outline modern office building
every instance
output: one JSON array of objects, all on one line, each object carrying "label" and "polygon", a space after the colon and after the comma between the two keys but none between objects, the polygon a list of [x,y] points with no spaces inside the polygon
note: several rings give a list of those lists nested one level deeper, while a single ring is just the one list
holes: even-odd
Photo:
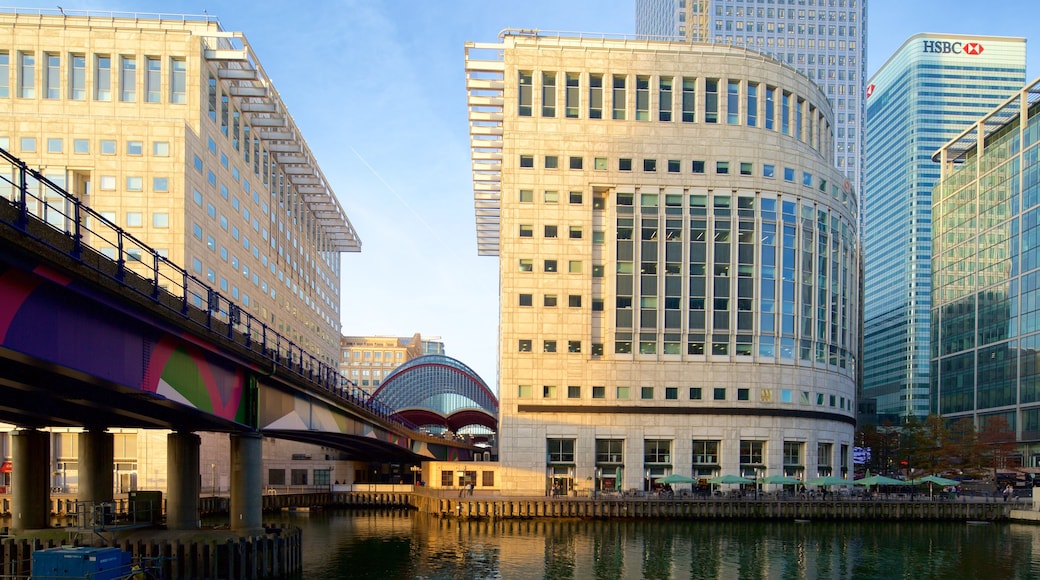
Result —
[{"label": "modern office building", "polygon": [[[0,12],[0,145],[110,220],[323,361],[336,365],[340,358],[340,253],[359,251],[361,243],[308,146],[243,33],[224,30],[213,16],[197,16],[76,12],[62,9]],[[135,488],[166,489],[166,433],[115,429],[115,471],[117,492]],[[76,487],[76,430],[53,430],[54,487],[67,491]],[[216,489],[228,466],[225,434],[223,451],[204,445],[202,470]],[[11,460],[6,426],[0,426],[0,460]],[[117,259],[117,249],[88,237],[104,254]],[[131,264],[140,250],[129,246],[123,255]],[[0,464],[0,484],[12,466]],[[0,195],[12,195],[10,189],[0,188]],[[211,464],[221,468],[210,475]]]},{"label": "modern office building", "polygon": [[367,393],[371,393],[381,385],[383,379],[402,364],[425,354],[425,343],[419,333],[409,337],[371,336],[341,336],[342,357],[339,364],[341,374]]},{"label": "modern office building", "polygon": [[678,37],[690,42],[722,43],[743,47],[769,55],[805,74],[819,85],[830,100],[834,113],[834,149],[836,165],[862,195],[864,82],[867,75],[866,51],[867,19],[866,0],[770,0],[758,3],[741,0],[635,0],[636,35],[653,37]]},{"label": "modern office building", "polygon": [[816,476],[820,474],[849,475],[854,424],[859,306],[855,193],[834,163],[833,113],[825,94],[808,77],[757,52],[723,45],[544,35],[528,31],[504,31],[498,43],[468,43],[465,50],[479,254],[498,257],[500,268],[500,489],[527,494],[552,489],[645,489],[670,472],[700,478],[720,474]]},{"label": "modern office building", "polygon": [[[214,17],[34,11],[0,13],[0,145],[75,195],[86,204],[207,283],[327,364],[336,364],[340,357],[340,253],[360,250],[360,242],[309,147],[243,34],[223,30]],[[99,248],[115,258],[115,247]]]},{"label": "modern office building", "polygon": [[1040,319],[1037,315],[1040,295],[1040,116],[1040,78],[1020,90],[947,143],[933,157],[941,166],[941,176],[933,193],[933,277],[931,373],[932,410],[948,418],[972,417],[979,427],[1000,416],[1015,430],[1025,466],[1040,467]]},{"label": "modern office building", "polygon": [[932,191],[940,176],[940,167],[931,159],[934,152],[1025,84],[1025,39],[919,33],[907,40],[871,78],[867,89],[866,190],[864,197],[864,340],[862,397],[876,399],[878,419],[896,423],[911,416],[922,418],[937,407],[929,405],[930,322],[932,290],[931,269],[932,241]]}]

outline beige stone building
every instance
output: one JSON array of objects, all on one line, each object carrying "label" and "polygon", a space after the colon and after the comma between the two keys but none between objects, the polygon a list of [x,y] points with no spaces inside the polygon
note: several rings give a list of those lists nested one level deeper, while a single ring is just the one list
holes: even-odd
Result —
[{"label": "beige stone building", "polygon": [[341,336],[341,350],[342,356],[339,367],[342,375],[350,380],[364,391],[370,394],[379,387],[383,379],[399,366],[424,354],[424,342],[420,334],[416,333],[411,337],[369,336]]},{"label": "beige stone building", "polygon": [[[226,31],[210,16],[65,12],[58,10],[0,12],[0,146],[47,176],[91,208],[315,356],[334,366],[340,359],[340,253],[360,251],[360,241],[300,131],[242,32]],[[166,488],[166,432],[116,429],[116,491]],[[288,466],[270,467],[265,475],[284,484],[328,485],[329,480],[353,481],[356,470],[342,463],[336,471],[338,455],[323,449],[301,450],[300,444],[266,441],[265,460],[288,461]],[[53,429],[52,433],[53,487],[57,493],[75,493],[77,472],[76,429]],[[226,493],[229,466],[226,435],[205,434],[200,467],[203,492]],[[0,495],[10,482],[10,425],[0,427]],[[86,238],[112,259],[118,252],[108,241]],[[139,248],[123,248],[132,265]],[[290,449],[281,460],[272,449]],[[11,189],[0,186],[0,195],[11,196]]]},{"label": "beige stone building", "polygon": [[832,105],[816,85],[795,70],[761,54],[726,46],[560,36],[530,31],[504,31],[498,43],[468,43],[466,53],[478,250],[500,262],[500,489],[505,493],[545,493],[552,489],[645,490],[666,474],[678,474],[700,479],[727,473],[753,477],[784,474],[805,480],[821,475],[851,476],[859,323],[855,192],[834,165]]},{"label": "beige stone building", "polygon": [[[211,16],[71,15],[34,13],[0,13],[0,146],[35,167],[102,215],[183,267],[308,352],[333,365],[339,361],[340,253],[360,250],[360,242],[309,147],[242,33],[226,31]],[[89,240],[114,258],[117,250],[102,240]]]}]

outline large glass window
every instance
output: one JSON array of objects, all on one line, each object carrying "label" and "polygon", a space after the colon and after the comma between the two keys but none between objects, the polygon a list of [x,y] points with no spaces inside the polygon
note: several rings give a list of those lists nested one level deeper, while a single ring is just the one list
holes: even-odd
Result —
[{"label": "large glass window", "polygon": [[136,100],[136,56],[121,56],[121,72],[120,87],[121,93],[120,100],[126,102],[132,102]]},{"label": "large glass window", "polygon": [[556,117],[556,72],[542,72],[542,117]]},{"label": "large glass window", "polygon": [[758,89],[760,85],[753,83],[748,83],[746,101],[746,125],[752,127],[757,126]]},{"label": "large glass window", "polygon": [[9,77],[10,57],[8,52],[4,51],[0,53],[0,97],[6,98],[10,96],[9,85]]},{"label": "large glass window", "polygon": [[111,92],[111,57],[107,55],[96,55],[95,60],[95,74],[94,78],[95,92],[95,100],[100,101],[110,101],[112,97]]},{"label": "large glass window", "polygon": [[718,79],[706,79],[705,86],[705,123],[718,123],[719,105],[718,96],[718,87],[719,83]]},{"label": "large glass window", "polygon": [[696,101],[696,79],[685,77],[682,80],[682,122],[695,122],[696,117],[695,113]]},{"label": "large glass window", "polygon": [[739,81],[731,80],[727,82],[727,124],[739,124],[739,95],[740,85]]},{"label": "large glass window", "polygon": [[601,119],[603,106],[603,75],[594,74],[589,76],[589,119]]},{"label": "large glass window", "polygon": [[171,84],[170,88],[171,96],[170,101],[173,103],[186,103],[186,61],[183,59],[171,59]]},{"label": "large glass window", "polygon": [[612,118],[615,120],[625,120],[627,107],[626,100],[626,77],[623,75],[613,75],[613,85],[612,100],[613,114]]},{"label": "large glass window", "polygon": [[74,54],[70,57],[71,64],[70,69],[70,92],[69,97],[74,100],[86,100],[86,55]]},{"label": "large glass window", "polygon": [[623,450],[624,446],[624,439],[597,439],[595,444],[596,460],[596,465],[611,464],[622,464],[624,460]]},{"label": "large glass window", "polygon": [[22,98],[35,98],[35,54],[27,52],[19,52],[19,73],[18,78],[19,96]]},{"label": "large glass window", "polygon": [[742,440],[740,443],[739,460],[741,466],[748,465],[763,465],[764,449],[765,442],[759,441]]},{"label": "large glass window", "polygon": [[661,77],[659,81],[659,121],[668,122],[672,120],[672,99],[673,77]]},{"label": "large glass window", "polygon": [[161,60],[157,57],[146,57],[145,97],[145,102],[156,103],[161,101]]},{"label": "large glass window", "polygon": [[580,76],[578,73],[566,73],[566,80],[565,105],[565,116],[568,118],[577,118],[579,114]]},{"label": "large glass window", "polygon": [[649,108],[650,104],[649,87],[650,80],[648,76],[638,76],[636,80],[636,100],[635,104],[636,108],[636,121],[645,121],[649,120]]},{"label": "large glass window", "polygon": [[533,89],[531,73],[527,72],[518,72],[518,116],[532,116]]},{"label": "large glass window", "polygon": [[572,464],[575,460],[574,455],[575,439],[547,439],[547,463],[565,463]]},{"label": "large glass window", "polygon": [[45,55],[46,61],[46,65],[44,83],[44,98],[49,99],[60,99],[60,56],[55,53],[48,53]]}]

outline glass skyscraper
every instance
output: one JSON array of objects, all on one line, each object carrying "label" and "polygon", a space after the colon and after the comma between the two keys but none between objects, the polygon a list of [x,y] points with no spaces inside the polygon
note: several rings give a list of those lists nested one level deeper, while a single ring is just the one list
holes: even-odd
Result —
[{"label": "glass skyscraper", "polygon": [[1019,91],[943,147],[934,157],[941,162],[941,180],[933,192],[934,235],[931,376],[932,410],[952,418],[973,418],[981,429],[1000,417],[1016,432],[1024,465],[1036,467],[1040,461],[1040,291],[1040,86],[1040,78]]},{"label": "glass skyscraper", "polygon": [[932,190],[940,176],[940,167],[931,158],[940,147],[1025,84],[1025,39],[1019,38],[921,34],[911,37],[871,78],[866,89],[867,127],[865,146],[866,162],[864,201],[864,341],[862,397],[875,399],[879,418],[897,420],[912,416],[922,418],[937,407],[929,405],[932,224]]},{"label": "glass skyscraper", "polygon": [[863,84],[866,77],[866,2],[862,0],[804,0],[797,4],[790,0],[769,0],[755,4],[741,0],[636,0],[636,35],[653,37],[681,37],[687,41],[731,44],[764,53],[802,72],[820,86],[831,102],[835,115],[834,161],[857,192],[862,192],[863,118]]}]

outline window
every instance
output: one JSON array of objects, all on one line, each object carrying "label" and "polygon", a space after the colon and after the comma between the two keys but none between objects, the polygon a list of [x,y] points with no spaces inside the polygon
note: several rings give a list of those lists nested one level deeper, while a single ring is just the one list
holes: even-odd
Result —
[{"label": "window", "polygon": [[23,152],[36,152],[36,139],[33,137],[20,137],[20,150]]},{"label": "window", "polygon": [[619,171],[632,171],[632,158],[619,158]]},{"label": "window", "polygon": [[667,160],[667,171],[670,173],[681,173],[681,160]]},{"label": "window", "polygon": [[127,191],[143,191],[143,178],[140,176],[126,176],[126,187]]},{"label": "window", "polygon": [[161,98],[161,60],[157,57],[145,57],[146,64],[145,89],[145,102],[154,103],[160,102]]},{"label": "window", "polygon": [[165,228],[169,227],[169,214],[162,212],[153,213],[153,227],[160,228]]},{"label": "window", "polygon": [[546,294],[543,298],[543,307],[557,307],[557,296],[554,294]]},{"label": "window", "polygon": [[643,159],[643,172],[657,172],[657,166],[656,159]]},{"label": "window", "polygon": [[519,296],[519,306],[533,306],[533,295],[528,293],[520,293]]},{"label": "window", "polygon": [[695,122],[696,117],[695,113],[696,99],[696,79],[683,77],[682,90],[682,122]]},{"label": "window", "polygon": [[692,162],[691,169],[692,173],[697,174],[705,174],[705,161],[695,160]]},{"label": "window", "polygon": [[555,385],[543,385],[543,398],[549,398],[553,399],[557,398],[557,389]]},{"label": "window", "polygon": [[565,116],[568,118],[578,118],[579,104],[580,75],[576,73],[566,73],[566,80],[565,105]]},{"label": "window", "polygon": [[581,341],[576,341],[572,340],[568,342],[568,353],[581,353]]},{"label": "window", "polygon": [[532,112],[533,90],[531,73],[527,72],[518,72],[518,116],[531,116]]},{"label": "window", "polygon": [[153,142],[153,156],[169,156],[169,143],[162,141]]},{"label": "window", "polygon": [[749,388],[738,388],[737,396],[737,400],[742,401],[749,401]]},{"label": "window", "polygon": [[556,72],[542,72],[542,117],[556,117]]},{"label": "window", "polygon": [[729,174],[729,162],[723,161],[716,161],[716,174]]},{"label": "window", "polygon": [[594,160],[594,170],[604,171],[608,169],[608,159],[603,157],[595,157]]},{"label": "window", "polygon": [[592,386],[592,399],[605,399],[605,386]]},{"label": "window", "polygon": [[521,224],[519,227],[519,237],[533,237],[533,225],[527,225]]},{"label": "window", "polygon": [[152,188],[154,192],[169,192],[168,182],[168,178],[164,177],[153,177],[153,188]]},{"label": "window", "polygon": [[127,212],[126,217],[126,223],[127,227],[141,227],[143,223],[142,213],[138,212]]},{"label": "window", "polygon": [[559,198],[558,191],[548,190],[544,192],[544,202],[548,204],[553,204],[558,203]]},{"label": "window", "polygon": [[570,191],[569,194],[569,204],[582,204],[583,200],[582,191]]},{"label": "window", "polygon": [[692,462],[696,465],[719,465],[719,448],[720,442],[717,440],[692,440]]},{"label": "window", "polygon": [[665,400],[678,400],[678,387],[665,387]]},{"label": "window", "polygon": [[557,344],[555,340],[544,340],[543,343],[543,352],[548,353],[553,353],[557,352]]},{"label": "window", "polygon": [[582,273],[583,267],[583,262],[579,260],[569,260],[568,263],[568,273],[574,274],[578,274]]},{"label": "window", "polygon": [[582,295],[568,295],[568,306],[572,308],[580,308],[582,303]]},{"label": "window", "polygon": [[583,158],[579,156],[569,156],[569,169],[574,170],[579,170],[583,169]]},{"label": "window", "polygon": [[575,439],[547,439],[547,461],[550,463],[574,463],[575,459],[574,455]]},{"label": "window", "polygon": [[525,399],[529,399],[533,397],[533,389],[531,385],[518,385],[518,398]]},{"label": "window", "polygon": [[660,77],[659,82],[659,121],[666,122],[672,121],[672,94],[673,78],[669,77]]},{"label": "window", "polygon": [[654,387],[648,386],[643,386],[640,390],[640,398],[644,400],[650,400],[654,399]]},{"label": "window", "polygon": [[763,177],[770,178],[775,178],[775,166],[771,164],[763,164]]},{"label": "window", "polygon": [[82,54],[72,54],[70,57],[69,98],[73,100],[86,100],[86,57]]},{"label": "window", "polygon": [[650,99],[649,94],[649,76],[637,76],[636,80],[635,119],[638,121],[649,121],[649,116]]},{"label": "window", "polygon": [[599,74],[590,74],[589,79],[589,119],[601,119],[603,106],[603,75]]},{"label": "window", "polygon": [[544,260],[544,272],[558,272],[557,260]]},{"label": "window", "polygon": [[764,455],[764,442],[760,441],[750,441],[742,440],[740,443],[740,450],[739,463],[744,465],[757,464],[762,464]]},{"label": "window", "polygon": [[753,171],[753,164],[750,162],[740,162],[739,166],[740,170],[740,175],[745,176],[751,176]]},{"label": "window", "polygon": [[134,141],[132,140],[127,142],[127,155],[138,156],[143,155],[143,141]]},{"label": "window", "polygon": [[558,227],[555,225],[544,225],[544,238],[558,238]]},{"label": "window", "polygon": [[45,54],[46,64],[46,68],[44,72],[44,98],[49,99],[60,99],[60,55],[52,53]]},{"label": "window", "polygon": [[671,464],[670,456],[671,440],[660,440],[648,439],[644,441],[644,463],[649,464]]},{"label": "window", "polygon": [[73,148],[73,152],[79,154],[85,154],[89,153],[89,140],[85,139],[74,139]]},{"label": "window", "polygon": [[529,339],[519,339],[518,342],[518,352],[532,352],[532,341]]},{"label": "window", "polygon": [[170,60],[171,66],[170,93],[171,91],[170,102],[180,104],[186,103],[186,63],[185,59],[175,58]]},{"label": "window", "polygon": [[59,138],[47,138],[47,149],[48,153],[63,153],[63,139]]},{"label": "window", "polygon": [[8,52],[2,51],[0,54],[0,97],[6,98],[10,96],[9,79],[10,69],[10,57]]},{"label": "window", "polygon": [[99,189],[103,191],[114,191],[116,188],[116,180],[115,176],[101,175],[99,182]]},{"label": "window", "polygon": [[617,386],[616,389],[616,399],[621,400],[625,400],[629,399],[630,392],[630,388],[626,386]]},{"label": "window", "polygon": [[519,271],[524,272],[533,272],[533,260],[529,259],[519,259]]},{"label": "window", "polygon": [[136,100],[136,58],[133,56],[121,56],[120,100],[124,102],[132,102]]},{"label": "window", "polygon": [[739,92],[740,85],[739,81],[731,80],[727,82],[727,124],[734,125],[739,123]]},{"label": "window", "polygon": [[581,386],[567,386],[567,397],[569,398],[576,399],[581,398]]},{"label": "window", "polygon": [[558,156],[550,156],[545,156],[544,165],[546,169],[558,169]]},{"label": "window", "polygon": [[520,168],[534,168],[534,159],[533,155],[520,155]]},{"label": "window", "polygon": [[714,400],[726,400],[726,388],[719,388],[717,387],[713,389],[713,396]]},{"label": "window", "polygon": [[613,75],[613,82],[612,100],[613,110],[613,114],[612,118],[615,120],[626,120],[626,77],[623,75]]},{"label": "window", "polygon": [[582,239],[582,226],[569,226],[569,239]]},{"label": "window", "polygon": [[519,190],[519,202],[524,203],[533,203],[533,190]]},{"label": "window", "polygon": [[702,389],[699,387],[691,387],[689,390],[689,398],[692,400],[702,400]]},{"label": "window", "polygon": [[19,59],[18,78],[19,97],[30,99],[35,98],[35,54],[28,52],[18,52]]},{"label": "window", "polygon": [[94,79],[95,95],[95,100],[100,101],[111,101],[111,58],[106,55],[96,55],[95,60],[95,74]]},{"label": "window", "polygon": [[718,79],[707,79],[705,82],[705,123],[718,123],[718,86],[719,82]]}]

